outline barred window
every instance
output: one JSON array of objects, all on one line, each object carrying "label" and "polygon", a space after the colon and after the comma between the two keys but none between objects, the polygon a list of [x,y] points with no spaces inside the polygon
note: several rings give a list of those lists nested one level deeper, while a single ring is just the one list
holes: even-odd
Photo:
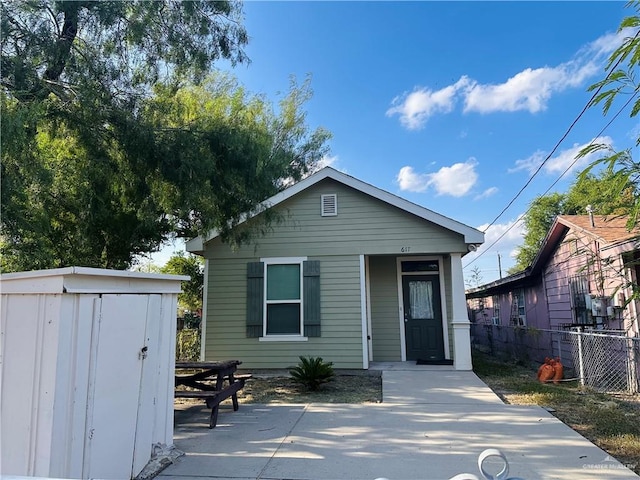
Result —
[{"label": "barred window", "polygon": [[580,324],[592,324],[591,314],[591,310],[589,290],[589,283],[587,275],[577,275],[569,278],[569,283],[571,306],[575,323]]}]

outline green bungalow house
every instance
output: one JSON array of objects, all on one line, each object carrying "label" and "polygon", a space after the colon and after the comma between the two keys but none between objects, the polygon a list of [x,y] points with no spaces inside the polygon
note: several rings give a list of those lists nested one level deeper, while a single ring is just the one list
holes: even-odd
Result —
[{"label": "green bungalow house", "polygon": [[471,370],[470,329],[466,305],[461,258],[484,241],[484,233],[330,168],[326,167],[265,201],[264,207],[278,210],[281,218],[266,235],[234,250],[214,232],[206,237],[197,237],[187,242],[187,250],[205,257],[202,359],[208,361],[240,359],[244,368],[286,368],[298,363],[300,356],[320,356],[337,368],[368,369],[370,362],[424,361],[428,363],[451,364],[458,370]]}]

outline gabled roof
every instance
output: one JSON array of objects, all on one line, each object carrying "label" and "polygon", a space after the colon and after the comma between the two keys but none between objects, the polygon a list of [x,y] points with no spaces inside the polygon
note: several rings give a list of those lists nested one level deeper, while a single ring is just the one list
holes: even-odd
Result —
[{"label": "gabled roof", "polygon": [[[555,219],[546,236],[535,258],[529,267],[508,277],[469,290],[468,295],[472,297],[494,292],[504,285],[510,285],[514,287],[526,283],[539,273],[569,230],[589,236],[601,243],[601,248],[623,243],[634,239],[640,241],[640,226],[636,225],[630,232],[626,226],[628,216],[578,215],[558,215]],[[639,248],[631,244],[630,248]]]},{"label": "gabled roof", "polygon": [[[484,242],[484,234],[478,230],[416,204],[341,172],[329,167],[325,167],[314,174],[307,177],[261,203],[258,211],[274,207],[303,191],[326,179],[331,179],[403,210],[459,234],[463,235],[465,243],[472,244],[480,244]],[[220,232],[214,231],[204,238],[200,236],[190,240],[186,245],[187,250],[191,252],[201,252],[204,248],[204,243],[217,237]],[[243,222],[252,218],[255,214],[247,216]]]},{"label": "gabled roof", "polygon": [[628,216],[613,216],[593,215],[593,225],[589,215],[562,215],[557,217],[557,221],[577,231],[583,232],[596,238],[602,242],[609,244],[628,240],[640,236],[640,225],[629,231],[626,226]]}]

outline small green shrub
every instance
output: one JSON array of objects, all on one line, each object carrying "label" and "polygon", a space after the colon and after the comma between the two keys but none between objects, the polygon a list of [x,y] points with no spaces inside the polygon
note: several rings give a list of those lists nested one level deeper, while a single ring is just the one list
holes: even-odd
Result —
[{"label": "small green shrub", "polygon": [[300,356],[300,362],[297,366],[292,368],[289,372],[295,382],[303,385],[311,391],[317,391],[321,384],[331,381],[335,375],[332,362],[324,362],[321,357],[308,357]]},{"label": "small green shrub", "polygon": [[198,361],[200,357],[201,342],[200,329],[192,329],[186,328],[181,330],[177,333],[176,344],[176,360],[181,361]]}]

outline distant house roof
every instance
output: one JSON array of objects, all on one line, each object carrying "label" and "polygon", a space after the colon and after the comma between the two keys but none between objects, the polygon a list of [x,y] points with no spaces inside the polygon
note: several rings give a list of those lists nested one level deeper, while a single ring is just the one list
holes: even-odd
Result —
[{"label": "distant house roof", "polygon": [[542,269],[568,231],[572,230],[592,237],[602,243],[601,247],[607,247],[631,242],[631,249],[638,249],[638,245],[631,241],[640,241],[640,226],[636,225],[632,230],[628,230],[626,226],[628,216],[580,215],[557,215],[535,258],[529,267],[508,277],[468,290],[467,296],[472,297],[490,294],[499,290],[505,285],[516,287],[530,283]]},{"label": "distant house roof", "polygon": [[584,232],[608,244],[617,243],[636,238],[640,236],[640,225],[629,231],[626,227],[628,216],[613,216],[593,215],[593,226],[589,215],[562,215],[557,217],[557,221],[575,230]]},{"label": "distant house roof", "polygon": [[[281,203],[325,179],[331,179],[417,216],[455,232],[463,235],[465,243],[472,244],[480,244],[484,242],[484,234],[478,230],[445,216],[411,202],[329,167],[325,167],[314,174],[307,177],[261,203],[259,211],[276,206]],[[204,243],[217,237],[220,232],[212,231],[204,238],[200,236],[188,241],[185,248],[191,252],[202,252],[204,248]],[[257,214],[250,214],[244,220],[245,222]]]}]

